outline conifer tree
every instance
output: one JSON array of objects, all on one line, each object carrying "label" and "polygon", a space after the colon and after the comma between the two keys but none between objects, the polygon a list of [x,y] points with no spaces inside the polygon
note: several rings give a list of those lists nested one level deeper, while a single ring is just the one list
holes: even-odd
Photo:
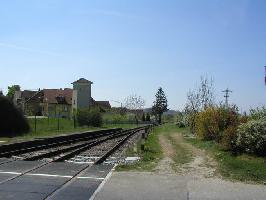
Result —
[{"label": "conifer tree", "polygon": [[165,94],[162,88],[160,87],[157,92],[155,96],[156,97],[156,101],[155,99],[154,104],[152,108],[152,111],[158,121],[159,124],[161,124],[162,118],[162,114],[168,110],[168,102]]}]

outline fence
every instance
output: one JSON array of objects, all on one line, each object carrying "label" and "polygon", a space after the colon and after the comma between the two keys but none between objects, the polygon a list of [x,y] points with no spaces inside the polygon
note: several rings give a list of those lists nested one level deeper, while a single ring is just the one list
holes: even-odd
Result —
[{"label": "fence", "polygon": [[32,117],[28,118],[28,119],[31,129],[32,132],[55,131],[66,130],[70,130],[77,127],[77,124],[75,119],[58,118],[42,117],[34,116],[36,117]]}]

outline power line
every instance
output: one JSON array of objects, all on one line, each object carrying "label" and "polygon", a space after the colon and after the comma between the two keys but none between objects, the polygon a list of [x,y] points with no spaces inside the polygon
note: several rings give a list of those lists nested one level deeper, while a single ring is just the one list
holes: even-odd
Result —
[{"label": "power line", "polygon": [[266,65],[265,67],[265,87],[266,85]]},{"label": "power line", "polygon": [[227,88],[227,89],[223,91],[221,91],[225,93],[225,97],[224,95],[225,99],[225,104],[227,108],[229,104],[228,105],[229,100],[229,96],[230,98],[229,93],[232,93],[232,91]]}]

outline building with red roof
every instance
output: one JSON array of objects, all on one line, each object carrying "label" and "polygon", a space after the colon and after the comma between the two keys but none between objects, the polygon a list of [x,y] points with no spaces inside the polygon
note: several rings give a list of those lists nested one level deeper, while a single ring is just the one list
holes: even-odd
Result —
[{"label": "building with red roof", "polygon": [[107,110],[111,108],[109,101],[95,101],[91,96],[91,86],[93,83],[83,78],[73,82],[73,89],[69,88],[61,89],[44,89],[36,91],[31,91],[27,90],[21,91],[16,91],[13,100],[14,104],[23,110],[26,115],[34,115],[54,117],[63,117],[70,118],[75,110],[93,107],[98,107],[102,110]]}]

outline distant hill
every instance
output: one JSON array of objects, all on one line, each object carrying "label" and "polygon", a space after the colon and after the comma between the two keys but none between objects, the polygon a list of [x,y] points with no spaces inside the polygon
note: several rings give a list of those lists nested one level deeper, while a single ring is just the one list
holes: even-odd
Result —
[{"label": "distant hill", "polygon": [[142,112],[147,113],[151,113],[152,112],[152,108],[146,108],[142,110],[144,111]]},{"label": "distant hill", "polygon": [[176,115],[180,112],[179,111],[171,110],[169,110],[163,114],[168,115]]}]

